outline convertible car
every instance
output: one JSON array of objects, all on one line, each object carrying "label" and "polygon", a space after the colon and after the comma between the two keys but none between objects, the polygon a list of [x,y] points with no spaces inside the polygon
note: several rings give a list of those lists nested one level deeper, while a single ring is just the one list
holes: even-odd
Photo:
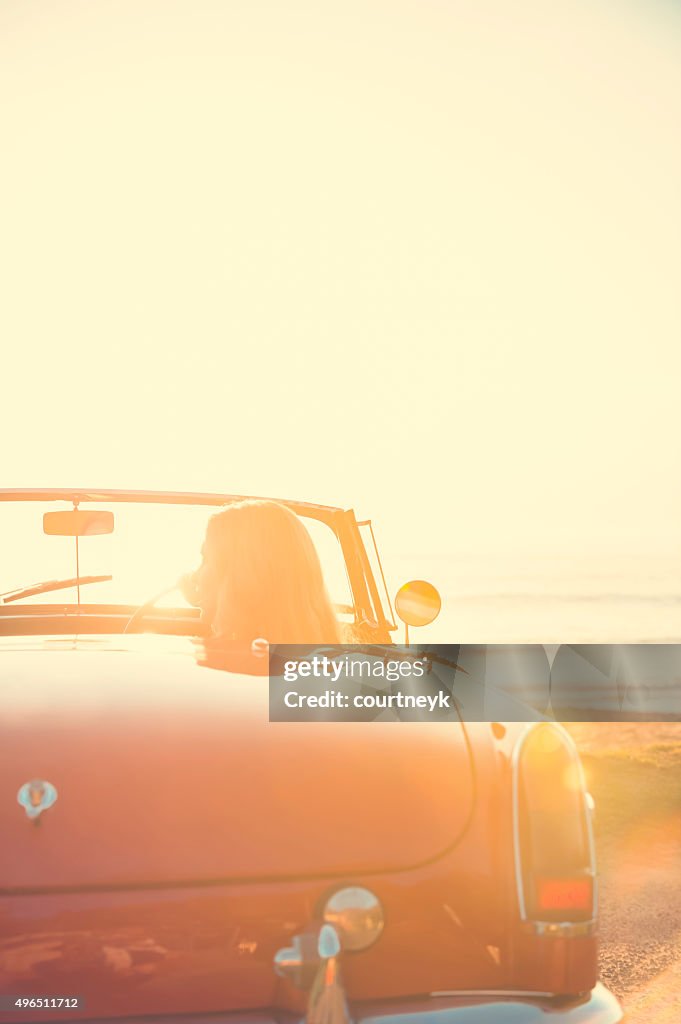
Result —
[{"label": "convertible car", "polygon": [[[505,1024],[612,1024],[623,1019],[617,1000],[597,981],[597,883],[589,805],[577,752],[567,733],[554,722],[269,722],[267,673],[258,646],[230,659],[213,659],[196,609],[186,604],[173,582],[195,563],[208,514],[235,496],[78,490],[0,491],[3,543],[0,606],[0,1022],[78,1020],[240,1024]],[[303,519],[317,545],[337,612],[368,645],[388,645],[396,628],[370,523],[357,521],[352,511],[286,501]],[[402,612],[411,626],[428,620],[416,587]]]}]

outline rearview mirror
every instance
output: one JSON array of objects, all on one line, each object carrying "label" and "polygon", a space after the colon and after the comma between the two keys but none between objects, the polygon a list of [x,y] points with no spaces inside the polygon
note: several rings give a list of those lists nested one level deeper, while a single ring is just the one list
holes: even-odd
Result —
[{"label": "rearview mirror", "polygon": [[114,531],[114,516],[112,511],[106,511],[72,509],[74,510],[48,512],[43,514],[43,532],[48,535],[76,537],[109,534]]}]

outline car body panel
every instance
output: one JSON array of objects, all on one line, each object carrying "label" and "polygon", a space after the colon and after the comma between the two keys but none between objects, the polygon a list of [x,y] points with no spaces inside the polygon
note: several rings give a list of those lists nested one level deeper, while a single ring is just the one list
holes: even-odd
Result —
[{"label": "car body panel", "polygon": [[[0,890],[185,883],[234,878],[290,877],[397,870],[435,858],[456,842],[470,817],[472,798],[470,755],[461,724],[374,724],[370,744],[363,742],[362,725],[325,723],[322,730],[308,723],[268,723],[268,678],[215,671],[196,665],[192,641],[176,642],[174,653],[159,652],[156,638],[133,637],[95,643],[74,640],[71,649],[47,649],[43,641],[35,651],[0,652],[3,689],[0,716],[0,827],[5,841],[0,847]],[[15,801],[19,786],[36,777],[55,785],[60,796],[37,832]],[[405,743],[414,755],[405,760]]]},{"label": "car body panel", "polygon": [[[197,645],[185,638],[127,637],[17,638],[0,643],[0,670],[3,680],[0,773],[0,993],[20,982],[43,991],[86,990],[88,1015],[183,1013],[267,1008],[302,1009],[302,995],[273,974],[273,953],[313,921],[330,892],[349,883],[369,886],[381,899],[389,925],[374,948],[347,959],[343,970],[353,999],[401,998],[438,989],[542,984],[552,992],[590,989],[596,980],[593,936],[570,942],[515,934],[511,925],[517,912],[509,831],[510,807],[499,781],[511,770],[505,752],[523,726],[508,725],[500,742],[489,724],[425,723],[268,723],[266,677],[205,669],[196,662]],[[36,825],[15,800],[20,784],[38,776],[56,785],[59,798]]]},{"label": "car body panel", "polygon": [[[386,927],[370,949],[340,955],[342,977],[356,1024],[481,1024],[485,1021],[615,1024],[622,1017],[616,1000],[597,984],[597,938],[591,921],[577,932],[539,930],[521,915],[512,800],[515,756],[526,725],[519,721],[269,723],[267,662],[251,653],[214,657],[193,609],[148,609],[143,625],[153,636],[124,633],[136,605],[52,604],[0,608],[0,995],[80,995],[86,1002],[80,1011],[41,1010],[3,1013],[5,1022],[63,1019],[248,1024],[302,1023],[308,995],[274,972],[274,957],[298,935],[318,929],[326,899],[340,887],[366,886],[381,903]],[[338,537],[350,583],[356,643],[388,643],[391,629],[353,511],[302,502],[284,502],[298,514],[325,522]],[[163,503],[220,507],[242,495],[69,489],[0,491],[0,501]],[[459,697],[472,718],[482,699],[478,674],[469,671]],[[41,814],[32,814],[33,793],[41,780],[56,789],[57,800]],[[515,719],[519,703],[506,693],[487,693],[483,713],[493,707]]]},{"label": "car body panel", "polygon": [[[273,953],[308,925],[340,880],[323,878],[205,886],[0,895],[0,992],[75,993],[86,999],[83,1017],[105,1017],[120,1015],[182,1014],[270,1008],[303,1010],[304,996],[272,972]],[[463,844],[434,863],[402,872],[380,874],[358,873],[345,881],[369,886],[384,906],[387,927],[377,944],[360,955],[347,955],[342,970],[352,1000],[407,999],[417,993],[451,990],[528,988],[540,984],[545,991],[558,992],[567,982],[589,991],[596,981],[593,937],[572,940],[527,938],[529,949],[519,949],[512,939],[513,897],[483,858],[475,858],[475,848]]]}]

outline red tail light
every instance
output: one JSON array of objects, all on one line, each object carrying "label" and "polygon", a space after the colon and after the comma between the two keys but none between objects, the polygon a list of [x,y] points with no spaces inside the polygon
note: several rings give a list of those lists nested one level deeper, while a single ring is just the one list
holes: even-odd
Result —
[{"label": "red tail light", "polygon": [[592,878],[540,878],[536,879],[535,887],[537,907],[543,911],[591,911],[594,895]]},{"label": "red tail light", "polygon": [[530,728],[518,745],[514,761],[514,818],[516,870],[521,918],[543,922],[587,922],[595,917],[595,870],[590,819],[582,770],[578,754],[570,737],[563,728],[553,723],[542,723]]}]

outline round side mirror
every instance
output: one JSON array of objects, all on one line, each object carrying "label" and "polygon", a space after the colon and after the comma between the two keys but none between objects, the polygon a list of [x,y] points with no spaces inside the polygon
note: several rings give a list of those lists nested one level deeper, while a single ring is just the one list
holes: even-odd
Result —
[{"label": "round side mirror", "polygon": [[422,580],[414,580],[404,584],[398,591],[395,598],[395,611],[407,627],[428,625],[437,617],[441,609],[441,598],[439,592],[432,584]]}]

